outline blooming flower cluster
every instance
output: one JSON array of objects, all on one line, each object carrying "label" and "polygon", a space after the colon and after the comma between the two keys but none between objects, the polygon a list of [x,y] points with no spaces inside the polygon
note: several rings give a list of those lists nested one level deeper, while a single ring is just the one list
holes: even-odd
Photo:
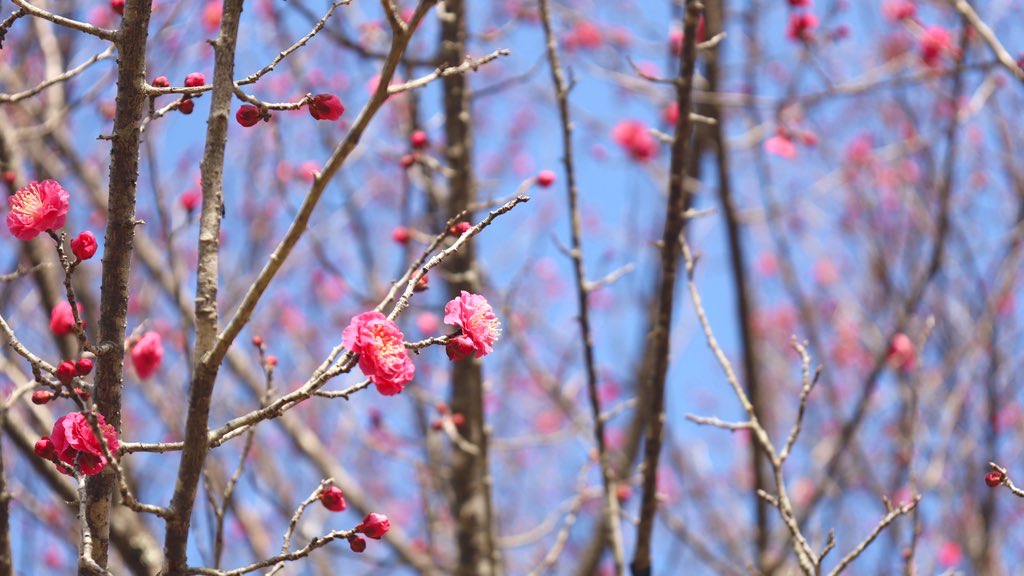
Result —
[{"label": "blooming flower cluster", "polygon": [[460,360],[475,352],[476,357],[483,357],[490,353],[501,332],[500,322],[495,315],[491,306],[483,296],[462,291],[460,295],[446,304],[445,309],[444,323],[461,328],[462,334],[450,340],[445,348],[450,360]]},{"label": "blooming flower cluster", "polygon": [[[57,467],[61,472],[69,475],[76,466],[84,475],[94,475],[100,473],[108,462],[104,452],[102,442],[95,434],[86,416],[80,412],[72,412],[57,420],[49,437],[44,437],[35,444],[35,453],[42,458],[67,465]],[[101,414],[95,414],[96,419],[111,454],[115,454],[120,447],[116,431],[113,426],[107,423]]]},{"label": "blooming flower cluster", "polygon": [[[359,355],[358,366],[382,395],[396,395],[414,378],[415,368],[406,349],[404,335],[396,324],[379,311],[364,312],[353,318],[342,334],[343,345],[351,351]],[[500,322],[495,315],[491,306],[483,296],[462,291],[461,295],[446,304],[444,322],[460,329],[460,333],[450,336],[446,344],[446,351],[450,360],[459,360],[473,356],[479,358],[491,353],[501,331]]]},{"label": "blooming flower cluster", "polygon": [[343,345],[351,351],[359,354],[359,367],[375,386],[380,393],[387,396],[398,394],[404,389],[404,385],[413,379],[415,368],[404,345],[404,335],[395,323],[379,312],[371,311],[356,316],[344,330],[342,336]]},{"label": "blooming flower cluster", "polygon": [[69,195],[61,185],[51,179],[40,182],[32,182],[20,189],[8,199],[11,209],[6,218],[7,225],[11,233],[18,239],[27,241],[48,230],[57,230],[64,226],[69,206]]}]

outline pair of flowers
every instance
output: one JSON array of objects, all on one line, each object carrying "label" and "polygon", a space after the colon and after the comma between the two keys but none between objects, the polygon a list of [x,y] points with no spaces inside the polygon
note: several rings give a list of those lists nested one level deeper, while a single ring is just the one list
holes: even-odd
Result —
[{"label": "pair of flowers", "polygon": [[[359,355],[359,367],[382,395],[394,395],[400,393],[413,378],[415,369],[406,349],[404,335],[395,323],[379,312],[371,311],[356,316],[345,329],[342,336],[343,345],[351,351]],[[491,306],[483,296],[462,291],[460,295],[446,304],[444,322],[461,329],[461,333],[447,341],[446,351],[450,360],[461,360],[474,354],[479,358],[489,354],[500,333],[500,322],[495,315]]]}]

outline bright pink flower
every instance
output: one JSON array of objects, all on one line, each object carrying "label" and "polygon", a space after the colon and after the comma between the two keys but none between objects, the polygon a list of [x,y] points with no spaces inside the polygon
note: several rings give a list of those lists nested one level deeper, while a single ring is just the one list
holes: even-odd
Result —
[{"label": "bright pink flower", "polygon": [[790,159],[796,158],[797,154],[797,150],[795,144],[788,138],[780,135],[776,135],[768,139],[764,143],[765,151],[783,158]]},{"label": "bright pink flower", "polygon": [[623,120],[613,130],[612,135],[617,144],[629,153],[632,159],[639,162],[649,161],[656,154],[657,144],[644,123],[636,120]]},{"label": "bright pink flower", "polygon": [[93,257],[97,250],[98,245],[95,235],[90,231],[84,231],[71,241],[71,248],[74,255],[80,260],[87,260]]},{"label": "bright pink flower", "polygon": [[[445,307],[444,323],[462,328],[462,336],[452,340],[457,341],[461,338],[468,338],[477,357],[483,357],[490,353],[493,345],[499,337],[501,330],[500,322],[495,315],[491,306],[483,296],[462,291],[460,296],[447,303]],[[464,341],[459,345],[464,346]]]},{"label": "bright pink flower", "polygon": [[[54,425],[50,438],[59,459],[72,468],[77,465],[85,475],[95,475],[102,471],[107,462],[101,442],[96,436],[85,415],[79,412],[74,412],[61,417]],[[119,442],[114,427],[106,423],[102,415],[96,414],[97,422],[112,455],[119,449]]]},{"label": "bright pink flower", "polygon": [[156,332],[150,331],[143,335],[141,339],[131,348],[131,358],[134,369],[139,378],[144,379],[152,375],[160,367],[164,352],[160,335]]},{"label": "bright pink flower", "polygon": [[921,54],[921,58],[925,65],[932,67],[938,65],[945,54],[951,54],[955,53],[950,33],[944,28],[940,26],[932,26],[925,29],[920,39],[919,43]]},{"label": "bright pink flower", "polygon": [[396,324],[377,310],[357,315],[344,330],[342,336],[343,345],[351,351],[359,355],[359,367],[382,395],[390,396],[400,393],[406,384],[414,378],[415,368],[404,345],[404,336]]},{"label": "bright pink flower", "polygon": [[13,235],[20,240],[30,240],[47,230],[57,230],[64,226],[69,205],[69,194],[54,180],[45,180],[41,182],[32,181],[9,198],[11,209],[6,218],[7,225]]},{"label": "bright pink flower", "polygon": [[369,513],[360,525],[356,527],[356,530],[364,534],[368,537],[374,539],[379,539],[383,537],[390,528],[390,524],[389,519],[385,515],[377,513]]},{"label": "bright pink flower", "polygon": [[320,94],[313,97],[308,104],[308,110],[311,116],[318,120],[324,120],[333,121],[338,119],[343,114],[345,107],[337,96],[330,94]]},{"label": "bright pink flower", "polygon": [[[67,301],[61,301],[51,310],[50,330],[54,335],[61,336],[71,333],[75,327],[75,321],[71,306]],[[82,305],[78,302],[78,308],[80,316],[82,312]]]},{"label": "bright pink flower", "polygon": [[790,16],[786,34],[791,40],[800,41],[808,41],[813,40],[813,30],[818,26],[818,20],[814,13],[795,13]]}]

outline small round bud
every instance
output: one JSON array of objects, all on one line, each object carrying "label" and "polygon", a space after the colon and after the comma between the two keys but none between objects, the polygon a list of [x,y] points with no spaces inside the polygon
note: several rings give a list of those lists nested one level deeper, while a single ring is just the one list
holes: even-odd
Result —
[{"label": "small round bud", "polygon": [[412,291],[416,293],[425,291],[429,289],[429,275],[425,274],[417,281]]},{"label": "small round bud", "polygon": [[274,355],[267,355],[265,361],[266,367],[271,368],[277,366],[278,362],[278,358]]},{"label": "small round bud", "polygon": [[170,87],[170,82],[166,76],[157,76],[152,82],[152,86],[158,88],[166,88]]},{"label": "small round bud", "polygon": [[262,115],[257,107],[249,104],[242,105],[236,113],[236,120],[242,127],[251,127],[257,124],[262,119]]},{"label": "small round bud", "polygon": [[110,0],[110,6],[113,12],[123,16],[125,4],[125,0]]},{"label": "small round bud", "polygon": [[465,418],[463,414],[459,413],[456,413],[451,416],[452,423],[458,428],[462,428],[465,424]]},{"label": "small round bud", "polygon": [[254,346],[258,348],[262,347],[264,345],[264,341],[262,337],[258,335],[254,335],[251,340],[253,345]]},{"label": "small round bud", "polygon": [[16,180],[16,173],[12,170],[5,170],[2,175],[3,182],[8,185],[13,185]]},{"label": "small round bud", "polygon": [[58,366],[56,370],[56,376],[61,383],[68,386],[73,380],[77,374],[75,364],[69,361],[63,361]]},{"label": "small round bud", "polygon": [[82,231],[76,238],[71,241],[71,248],[73,253],[78,259],[83,261],[92,258],[96,253],[98,246],[97,240],[94,234],[90,231]]},{"label": "small round bud", "polygon": [[89,374],[92,370],[94,365],[94,361],[89,358],[81,358],[75,363],[76,373],[80,376],[85,376]]},{"label": "small round bud", "polygon": [[998,486],[1002,484],[1005,479],[1004,474],[998,471],[994,470],[985,475],[985,481],[988,486],[993,488]]},{"label": "small round bud", "polygon": [[44,436],[34,444],[34,453],[39,457],[48,460],[55,460],[58,456],[55,448],[50,438],[46,436]]},{"label": "small round bud", "polygon": [[451,226],[448,231],[449,235],[454,236],[460,236],[466,232],[472,227],[469,222],[462,221],[464,222],[459,222]]},{"label": "small round bud", "polygon": [[420,130],[415,130],[410,136],[410,143],[413,149],[420,150],[424,149],[429,143],[429,139],[427,135],[424,131]]},{"label": "small round bud", "polygon": [[333,512],[342,512],[347,508],[347,504],[344,498],[342,490],[335,486],[330,486],[321,493],[319,499],[325,508]]},{"label": "small round bud", "polygon": [[539,186],[544,187],[548,187],[554,183],[556,176],[554,172],[550,170],[543,170],[539,172],[536,179]]},{"label": "small round bud", "polygon": [[415,157],[411,154],[404,154],[400,159],[400,165],[403,169],[407,169],[411,167],[415,164]]},{"label": "small round bud", "polygon": [[187,87],[200,87],[205,85],[206,83],[204,74],[198,72],[194,72],[187,75],[183,84]]},{"label": "small round bud", "polygon": [[91,397],[90,392],[84,388],[80,387],[75,387],[73,391],[83,402],[88,401]]},{"label": "small round bud", "polygon": [[31,398],[31,403],[38,405],[44,405],[48,403],[53,400],[54,396],[53,392],[49,390],[37,390],[32,393]]},{"label": "small round bud", "polygon": [[390,528],[390,523],[386,515],[375,513],[370,513],[365,517],[363,521],[356,529],[358,531],[373,539],[379,539],[383,537]]},{"label": "small round bud", "polygon": [[178,109],[182,114],[189,115],[193,112],[194,108],[194,102],[190,99],[185,99],[180,102]]},{"label": "small round bud", "polygon": [[356,535],[351,535],[348,539],[349,544],[352,551],[358,553],[362,553],[366,548],[366,540],[360,536]]},{"label": "small round bud", "polygon": [[397,243],[403,245],[407,244],[411,240],[411,236],[407,228],[400,226],[397,227],[392,230],[392,240]]}]

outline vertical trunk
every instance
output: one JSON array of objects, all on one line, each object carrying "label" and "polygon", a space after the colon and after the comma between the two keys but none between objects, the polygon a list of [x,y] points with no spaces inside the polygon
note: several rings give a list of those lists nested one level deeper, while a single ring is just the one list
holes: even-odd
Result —
[{"label": "vertical trunk", "polygon": [[10,496],[7,489],[3,456],[2,437],[2,433],[0,433],[0,576],[11,576],[13,573],[13,564],[10,534],[9,508]]},{"label": "vertical trunk", "polygon": [[[121,27],[116,40],[119,58],[116,104],[109,176],[109,200],[104,248],[98,334],[99,344],[108,350],[97,358],[95,382],[95,403],[107,422],[120,432],[121,424],[121,401],[123,382],[123,345],[126,329],[130,271],[136,222],[135,210],[139,167],[140,125],[146,100],[144,91],[146,52],[151,6],[150,0],[127,2]],[[109,539],[111,498],[115,481],[113,471],[108,467],[100,474],[89,478],[86,485],[86,518],[93,540],[93,560],[101,566],[107,566]],[[89,569],[80,565],[79,574],[87,573]]]},{"label": "vertical trunk", "polygon": [[[491,521],[490,480],[487,463],[487,437],[485,431],[481,364],[476,359],[469,358],[453,363],[451,409],[466,419],[461,434],[480,451],[473,455],[455,447],[452,465],[453,516],[456,523],[456,540],[458,548],[458,575],[488,576],[499,572],[493,540]],[[448,214],[453,215],[470,205],[476,197],[473,185],[471,115],[468,83],[464,75],[450,75],[443,80],[446,142],[445,158],[453,173],[449,179]],[[441,50],[442,66],[457,66],[464,59],[467,34],[466,1],[454,0],[445,3],[448,14],[441,27]],[[477,293],[474,248],[471,242],[449,259],[446,268],[450,296],[455,297],[463,290]]]},{"label": "vertical trunk", "polygon": [[219,242],[223,209],[223,169],[230,105],[233,97],[235,52],[243,0],[230,0],[224,3],[220,31],[214,43],[215,54],[214,85],[201,172],[203,198],[198,245],[199,252],[195,309],[196,342],[184,446],[171,505],[172,516],[167,523],[164,573],[169,576],[184,574],[187,566],[187,548],[192,510],[194,506],[199,480],[209,448],[207,440],[210,405],[221,358],[211,359],[211,351],[216,340],[218,325],[217,297],[218,285]]}]

